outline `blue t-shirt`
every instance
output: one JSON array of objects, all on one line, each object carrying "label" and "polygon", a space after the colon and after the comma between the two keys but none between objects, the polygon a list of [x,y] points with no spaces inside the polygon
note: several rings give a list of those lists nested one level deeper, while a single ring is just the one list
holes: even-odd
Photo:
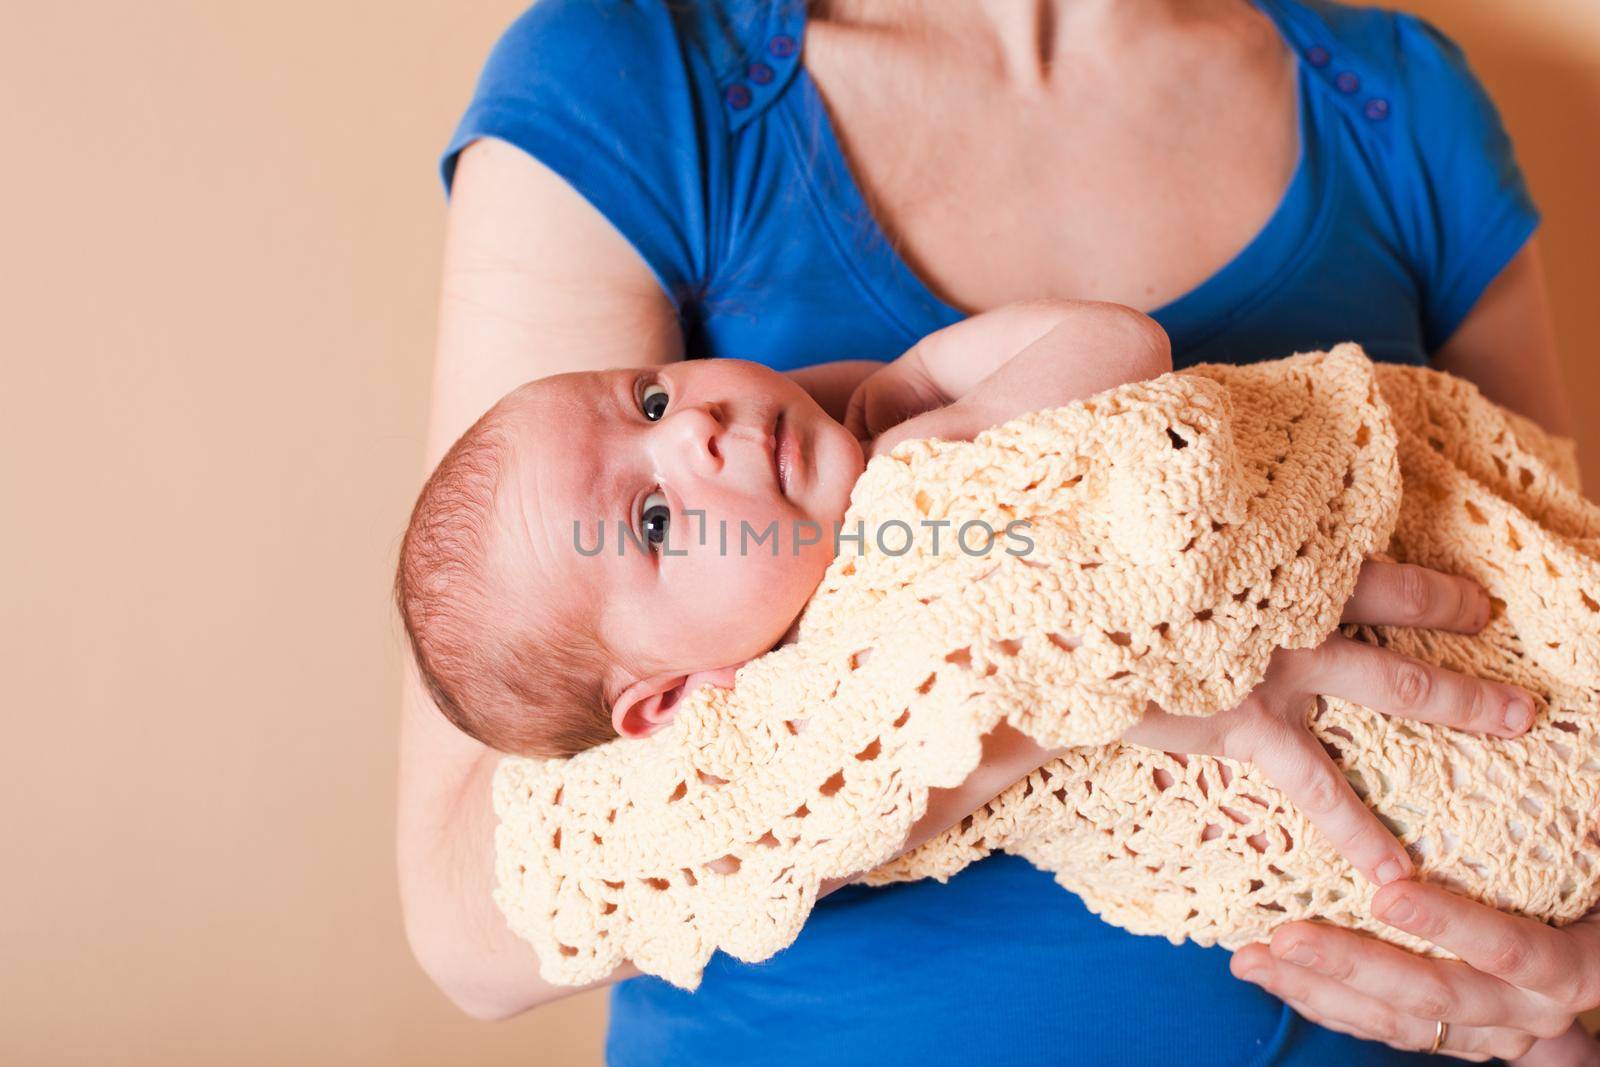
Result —
[{"label": "blue t-shirt", "polygon": [[[924,335],[965,317],[935,296],[893,249],[866,206],[803,61],[804,0],[539,0],[498,41],[442,163],[447,185],[459,150],[481,136],[501,138],[541,160],[595,205],[644,258],[678,311],[690,357],[739,356],[783,370],[837,358],[893,359]],[[611,1065],[952,1064],[1372,1064],[1435,1062],[1312,1027],[1263,991],[1229,976],[1226,952],[1131,935],[1103,923],[1026,861],[1001,854],[971,866],[945,884],[929,881],[878,889],[849,886],[821,900],[794,946],[758,966],[716,955],[694,995],[647,976],[616,985],[606,1054]],[[1420,364],[1449,338],[1489,283],[1532,234],[1539,220],[1498,115],[1455,43],[1419,17],[1314,0],[1256,0],[1299,56],[1300,159],[1286,195],[1252,242],[1199,287],[1151,313],[1170,334],[1176,363],[1258,360],[1357,339],[1376,358]]]}]

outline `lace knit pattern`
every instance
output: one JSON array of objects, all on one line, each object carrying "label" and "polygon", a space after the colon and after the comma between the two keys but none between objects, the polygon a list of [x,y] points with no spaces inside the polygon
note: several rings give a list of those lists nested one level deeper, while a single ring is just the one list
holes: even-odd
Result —
[{"label": "lace knit pattern", "polygon": [[[565,760],[503,759],[495,779],[498,903],[513,930],[536,947],[546,981],[583,985],[627,961],[691,990],[714,949],[750,961],[768,958],[796,937],[824,880],[866,870],[871,884],[950,875],[996,849],[1027,857],[1107,920],[1133,931],[1238,947],[1291,920],[1316,917],[1420,947],[1365,917],[1371,888],[1254,769],[1221,759],[1180,757],[1114,742],[1152,700],[1173,714],[1204,715],[1236,705],[1259,682],[1275,648],[1316,646],[1335,630],[1364,557],[1381,554],[1476,577],[1494,596],[1494,619],[1479,636],[1368,627],[1344,632],[1456,670],[1524,685],[1542,698],[1536,727],[1520,740],[1484,738],[1390,717],[1332,699],[1318,701],[1311,725],[1360,793],[1413,851],[1424,877],[1543,920],[1570,921],[1600,899],[1600,849],[1588,815],[1599,806],[1600,511],[1579,496],[1572,445],[1485,401],[1471,384],[1428,370],[1372,364],[1351,344],[1267,364],[1196,367],[1013,420],[966,442],[910,440],[871,462],[855,488],[844,526],[870,531],[859,546],[845,543],[801,617],[797,640],[741,667],[732,690],[702,689],[686,700],[672,726],[642,741],[616,741]],[[895,859],[931,788],[958,786],[979,762],[981,736],[1003,718],[1047,747],[1073,747],[942,835]],[[987,555],[951,550],[953,532],[974,519],[997,531],[1025,520],[1028,552],[1001,538]],[[918,531],[877,543],[871,533],[894,519]],[[938,551],[920,521],[950,520]]]}]

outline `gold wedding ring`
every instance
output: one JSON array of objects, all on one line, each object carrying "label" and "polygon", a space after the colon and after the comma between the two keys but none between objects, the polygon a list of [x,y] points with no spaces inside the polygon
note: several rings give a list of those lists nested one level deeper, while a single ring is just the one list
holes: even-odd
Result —
[{"label": "gold wedding ring", "polygon": [[1427,1049],[1428,1054],[1435,1054],[1439,1052],[1442,1046],[1448,1031],[1448,1024],[1443,1019],[1436,1021],[1436,1031],[1431,1046]]}]

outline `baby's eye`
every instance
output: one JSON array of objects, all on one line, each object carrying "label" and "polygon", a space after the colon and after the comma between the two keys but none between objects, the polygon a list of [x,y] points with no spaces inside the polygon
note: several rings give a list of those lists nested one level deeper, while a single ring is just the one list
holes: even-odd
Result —
[{"label": "baby's eye", "polygon": [[646,543],[654,548],[664,543],[667,537],[670,517],[670,507],[664,494],[656,490],[645,498],[641,519]]},{"label": "baby's eye", "polygon": [[652,382],[644,386],[641,392],[640,401],[641,410],[650,421],[657,421],[663,414],[668,402],[668,394],[666,389],[658,383]]}]

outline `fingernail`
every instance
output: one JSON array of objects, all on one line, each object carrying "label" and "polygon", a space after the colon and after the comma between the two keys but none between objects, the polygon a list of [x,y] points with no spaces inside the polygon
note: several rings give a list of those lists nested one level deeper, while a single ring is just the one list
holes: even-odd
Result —
[{"label": "fingernail", "polygon": [[1525,696],[1513,696],[1507,700],[1503,712],[1503,719],[1504,727],[1508,732],[1520,733],[1526,730],[1531,724],[1533,716],[1533,709],[1531,703]]},{"label": "fingernail", "polygon": [[1490,599],[1486,596],[1480,596],[1479,601],[1479,607],[1476,615],[1477,621],[1477,629],[1481,629],[1486,626],[1490,620],[1492,613],[1492,605]]},{"label": "fingernail", "polygon": [[1298,943],[1282,954],[1281,958],[1300,966],[1315,966],[1319,960],[1318,954],[1308,945],[1304,943]]},{"label": "fingernail", "polygon": [[1376,880],[1379,885],[1385,885],[1391,882],[1399,880],[1404,877],[1405,871],[1403,866],[1398,860],[1390,859],[1380,864],[1375,872]]},{"label": "fingernail", "polygon": [[1418,911],[1414,903],[1405,897],[1401,897],[1389,903],[1382,916],[1385,921],[1399,925],[1409,925],[1417,919]]}]

